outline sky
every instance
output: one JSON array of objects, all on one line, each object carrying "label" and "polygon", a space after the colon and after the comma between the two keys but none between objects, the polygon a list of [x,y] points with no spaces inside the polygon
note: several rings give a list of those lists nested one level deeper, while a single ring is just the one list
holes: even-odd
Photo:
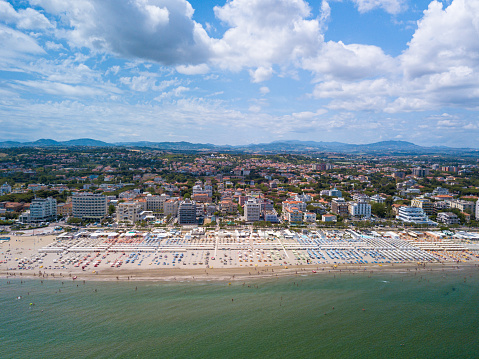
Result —
[{"label": "sky", "polygon": [[479,0],[227,0],[0,0],[0,140],[29,141],[45,138],[60,140],[92,138],[109,142],[172,141],[237,145],[287,140],[336,141],[361,144],[389,140],[403,140],[426,146],[479,147]]}]

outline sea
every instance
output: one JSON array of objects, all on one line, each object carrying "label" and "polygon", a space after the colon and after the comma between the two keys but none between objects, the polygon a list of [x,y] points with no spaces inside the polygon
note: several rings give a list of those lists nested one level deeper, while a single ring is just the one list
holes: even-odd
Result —
[{"label": "sea", "polygon": [[303,272],[291,277],[276,277],[242,281],[102,282],[97,281],[21,279],[17,277],[0,279],[0,358],[479,358],[479,266],[452,270],[418,271],[414,268],[400,272],[351,273],[334,271],[317,273]]}]

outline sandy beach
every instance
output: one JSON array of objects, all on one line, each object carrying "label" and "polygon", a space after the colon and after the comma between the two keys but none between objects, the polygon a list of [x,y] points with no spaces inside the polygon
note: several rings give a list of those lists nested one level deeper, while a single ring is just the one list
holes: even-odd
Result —
[{"label": "sandy beach", "polygon": [[[468,250],[453,252],[435,253],[434,256],[427,254],[422,261],[410,260],[399,253],[396,260],[389,254],[381,260],[370,258],[366,251],[357,252],[362,256],[346,257],[342,253],[338,259],[328,250],[324,252],[300,249],[269,249],[248,246],[230,244],[230,248],[221,249],[209,247],[207,243],[193,249],[187,246],[176,246],[167,250],[163,247],[145,251],[100,250],[96,249],[91,251],[86,246],[82,252],[74,252],[75,248],[71,242],[69,250],[50,251],[61,243],[52,234],[38,236],[11,236],[9,241],[0,241],[0,276],[4,278],[16,277],[71,280],[146,281],[184,281],[211,280],[234,281],[257,278],[302,275],[311,275],[367,272],[376,271],[395,271],[456,270],[466,266],[479,266],[478,254]],[[102,242],[96,242],[101,248]]]}]

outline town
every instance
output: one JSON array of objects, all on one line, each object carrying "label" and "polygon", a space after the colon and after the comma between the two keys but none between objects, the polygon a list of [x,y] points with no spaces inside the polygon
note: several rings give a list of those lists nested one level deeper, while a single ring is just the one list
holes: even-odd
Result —
[{"label": "town", "polygon": [[433,156],[366,156],[325,153],[319,155],[215,153],[206,152],[186,153],[139,148],[46,148],[4,148],[0,162],[0,214],[3,233],[24,231],[52,226],[58,230],[75,231],[80,226],[95,226],[148,228],[172,226],[197,226],[227,228],[248,225],[258,228],[369,228],[473,228],[478,226],[479,169],[476,159]]}]

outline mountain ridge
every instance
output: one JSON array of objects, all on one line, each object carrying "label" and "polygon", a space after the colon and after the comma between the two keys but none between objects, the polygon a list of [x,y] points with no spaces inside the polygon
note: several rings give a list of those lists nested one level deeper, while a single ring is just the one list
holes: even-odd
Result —
[{"label": "mountain ridge", "polygon": [[0,148],[43,147],[125,147],[148,148],[160,150],[187,151],[224,151],[276,153],[281,152],[297,153],[308,152],[368,152],[372,153],[381,152],[398,152],[398,153],[411,151],[421,153],[453,152],[462,151],[478,151],[478,149],[470,148],[456,148],[444,146],[443,145],[430,147],[417,145],[409,141],[391,140],[382,141],[366,144],[352,144],[339,142],[288,140],[279,140],[268,143],[264,143],[241,145],[216,145],[208,143],[195,143],[183,141],[177,142],[158,142],[148,141],[122,142],[110,143],[89,138],[82,138],[63,141],[58,141],[51,139],[41,139],[34,141],[25,142],[13,141],[4,141],[0,142]]}]

